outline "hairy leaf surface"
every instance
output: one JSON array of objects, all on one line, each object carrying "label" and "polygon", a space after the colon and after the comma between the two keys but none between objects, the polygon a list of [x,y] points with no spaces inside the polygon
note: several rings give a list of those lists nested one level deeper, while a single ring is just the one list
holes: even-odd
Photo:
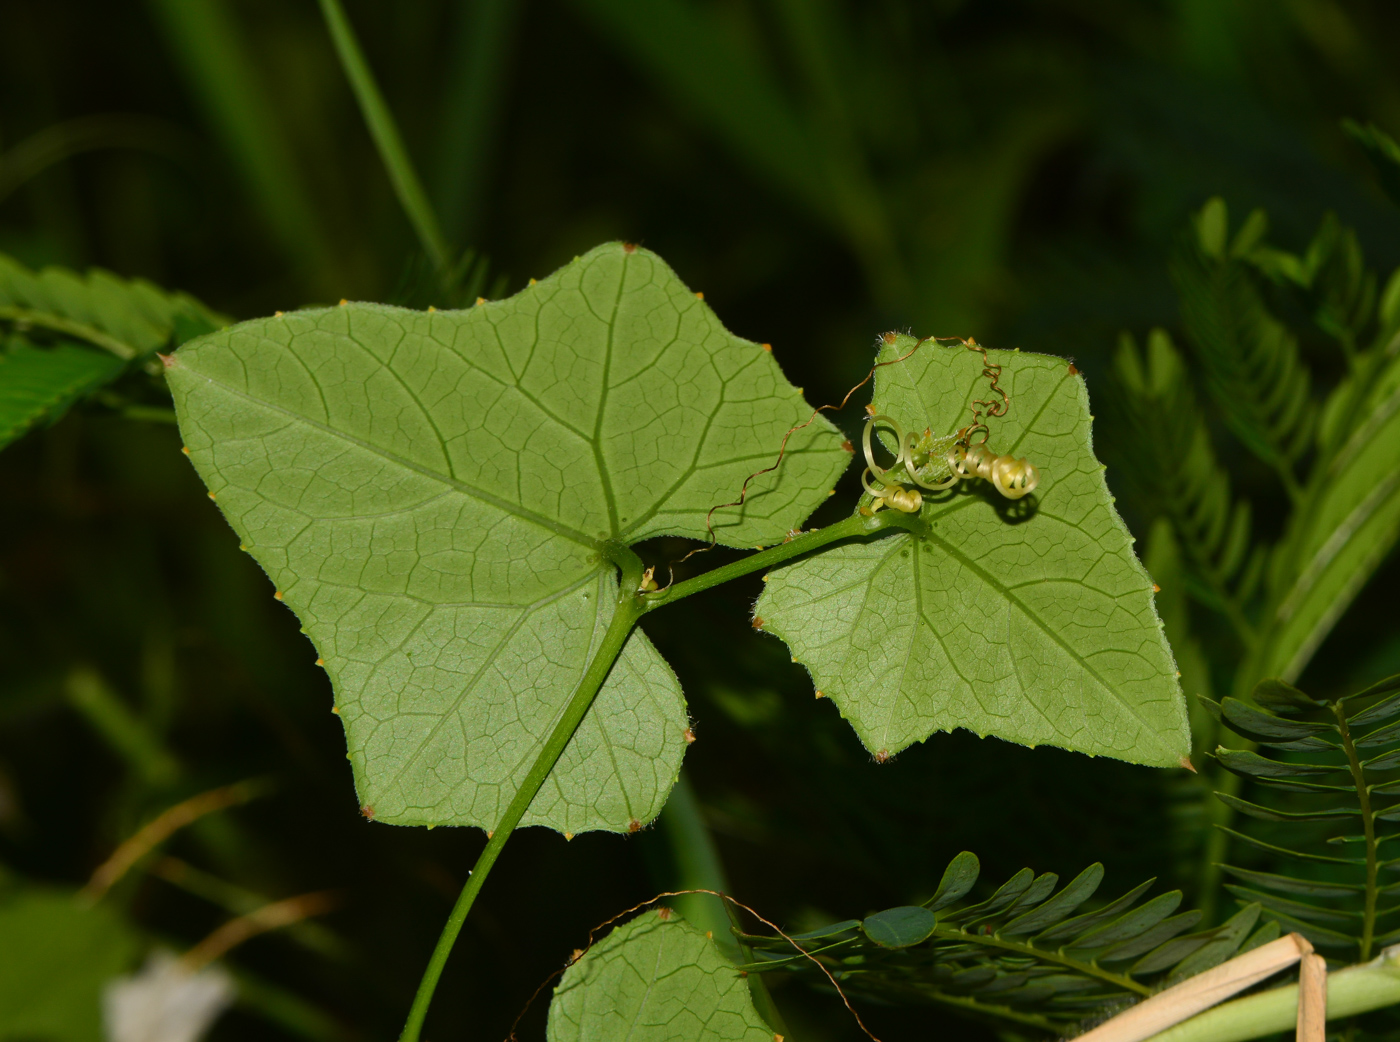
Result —
[{"label": "hairy leaf surface", "polygon": [[[927,494],[921,516],[927,530],[842,547],[772,571],[757,609],[765,629],[782,637],[852,724],[866,747],[882,759],[938,731],[961,727],[1029,745],[1048,744],[1155,766],[1177,766],[1190,749],[1185,706],[1153,603],[1150,579],[1136,557],[1092,451],[1087,394],[1062,358],[993,350],[1012,404],[1007,417],[991,420],[991,447],[1031,459],[1043,476],[1034,496],[1009,505],[984,482],[964,481],[948,492]],[[907,361],[877,370],[874,407],[913,428],[948,435],[969,422],[969,401],[988,396],[980,354],[927,342]],[[897,359],[913,347],[913,338],[901,337],[881,348],[880,361]]]},{"label": "hairy leaf surface", "polygon": [[566,970],[550,1005],[547,1042],[772,1042],[773,1034],[754,1010],[746,982],[708,937],[667,909],[645,913],[615,929]]},{"label": "hairy leaf surface", "polygon": [[[377,821],[494,826],[562,711],[611,617],[616,588],[607,548],[665,534],[704,538],[710,507],[734,498],[747,475],[771,463],[786,430],[811,412],[762,347],[732,336],[660,259],[643,250],[616,244],[601,247],[510,299],[463,311],[419,312],[368,303],[299,312],[240,325],[182,348],[167,371],[190,456],[235,530],[302,620],[334,683],[361,802]],[[677,681],[643,634],[635,632],[567,751],[523,821],[569,831],[633,829],[657,815],[679,768],[688,718]],[[821,421],[793,436],[782,468],[753,482],[746,507],[716,512],[715,533],[729,546],[775,542],[812,512],[848,461],[833,427]]]}]

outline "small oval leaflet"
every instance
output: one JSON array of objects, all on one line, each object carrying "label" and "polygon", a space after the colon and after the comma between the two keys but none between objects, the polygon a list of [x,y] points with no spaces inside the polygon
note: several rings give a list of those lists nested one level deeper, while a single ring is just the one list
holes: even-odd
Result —
[{"label": "small oval leaflet", "polygon": [[932,935],[937,923],[937,917],[926,908],[919,906],[900,906],[876,913],[863,920],[862,927],[867,936],[878,945],[888,948],[904,948],[920,943]]}]

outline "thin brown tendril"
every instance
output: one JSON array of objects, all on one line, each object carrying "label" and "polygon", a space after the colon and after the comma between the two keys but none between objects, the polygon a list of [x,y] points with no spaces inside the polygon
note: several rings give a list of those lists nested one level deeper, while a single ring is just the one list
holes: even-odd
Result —
[{"label": "thin brown tendril", "polygon": [[982,444],[986,443],[989,431],[983,419],[1004,416],[1009,407],[1010,400],[1005,390],[999,387],[999,377],[1001,373],[1001,366],[990,362],[985,346],[980,344],[973,337],[961,342],[969,350],[981,353],[983,360],[982,376],[988,379],[992,393],[1000,395],[1000,399],[974,400],[970,405],[973,415],[973,423],[958,431],[958,443],[965,448],[970,447],[970,441],[973,434],[979,431],[983,434]]},{"label": "thin brown tendril", "polygon": [[811,425],[822,411],[837,411],[844,408],[854,394],[872,379],[877,369],[904,361],[910,357],[928,340],[959,339],[951,338],[925,337],[918,340],[908,352],[896,359],[875,363],[865,377],[848,391],[839,404],[827,404],[815,408],[807,421],[789,428],[783,438],[777,458],[772,465],[749,475],[744,481],[738,500],[713,506],[707,514],[706,521],[708,540],[706,545],[692,550],[679,560],[668,565],[668,588],[674,581],[674,567],[685,562],[694,555],[712,550],[718,544],[712,521],[714,513],[720,509],[743,506],[746,500],[748,487],[755,478],[778,469],[784,459],[787,445],[791,435]]},{"label": "thin brown tendril", "polygon": [[727,894],[710,889],[696,888],[659,893],[651,898],[621,912],[590,929],[585,947],[575,951],[566,963],[547,977],[534,991],[512,1023],[505,1042],[517,1042],[516,1030],[533,1003],[543,990],[582,958],[596,944],[596,935],[608,926],[665,898],[694,894],[706,894],[718,897],[745,911],[778,934],[796,950],[816,965],[828,979],[864,1034],[874,1042],[881,1042],[864,1023],[859,1014],[851,1004],[844,991],[826,966],[774,923],[764,917],[749,906]]}]

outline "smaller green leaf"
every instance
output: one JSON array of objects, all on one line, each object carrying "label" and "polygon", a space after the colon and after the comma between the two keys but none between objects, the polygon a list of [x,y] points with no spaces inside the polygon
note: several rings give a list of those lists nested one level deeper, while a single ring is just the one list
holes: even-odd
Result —
[{"label": "smaller green leaf", "polygon": [[1100,963],[1122,961],[1139,956],[1156,949],[1171,938],[1190,930],[1197,925],[1204,915],[1200,910],[1193,910],[1164,919],[1135,937],[1124,940],[1098,955],[1095,960]]},{"label": "smaller green leaf", "polygon": [[1265,678],[1257,683],[1252,693],[1253,700],[1267,710],[1274,712],[1294,712],[1320,708],[1324,703],[1309,696],[1296,687],[1278,678]]},{"label": "smaller green leaf", "polygon": [[1334,808],[1305,812],[1288,812],[1266,807],[1237,798],[1228,794],[1216,792],[1217,798],[1230,807],[1250,816],[1264,820],[1277,821],[1317,821],[1340,820],[1360,816],[1360,808]]},{"label": "smaller green leaf", "polygon": [[801,941],[824,939],[835,937],[859,929],[862,921],[853,919],[834,923],[808,931],[788,935],[792,940]]},{"label": "smaller green leaf", "polygon": [[1272,853],[1287,856],[1301,860],[1334,864],[1365,865],[1365,858],[1347,858],[1326,856],[1284,848],[1220,825],[1214,826],[1237,840]]},{"label": "smaller green leaf", "polygon": [[1400,821],[1400,803],[1375,812],[1375,818],[1380,821],[1392,822],[1393,821]]},{"label": "smaller green leaf", "polygon": [[116,378],[126,368],[122,360],[110,354],[68,343],[61,343],[51,348],[32,346],[15,336],[7,350],[0,343],[0,447],[10,443],[34,426],[57,419],[77,400]]},{"label": "smaller green leaf", "polygon": [[1060,941],[1077,936],[1115,918],[1133,905],[1156,881],[1155,877],[1141,884],[1102,908],[1073,918],[1042,932],[1033,939],[1033,943],[1037,944]]},{"label": "smaller green leaf", "polygon": [[1400,694],[1395,694],[1378,702],[1347,720],[1350,727],[1365,726],[1386,722],[1400,716]]},{"label": "smaller green leaf", "polygon": [[1126,913],[1114,920],[1080,936],[1066,947],[1073,949],[1082,949],[1108,946],[1138,936],[1172,914],[1180,904],[1183,894],[1179,890],[1165,893],[1154,898],[1140,907]]},{"label": "smaller green leaf", "polygon": [[1253,751],[1232,749],[1220,745],[1215,751],[1214,756],[1227,770],[1243,776],[1257,779],[1288,778],[1334,774],[1343,768],[1322,765],[1291,763],[1279,761],[1265,757]]},{"label": "smaller green leaf", "polygon": [[1240,868],[1228,865],[1220,865],[1222,871],[1245,881],[1277,891],[1320,897],[1349,897],[1365,889],[1358,885],[1304,879]]},{"label": "smaller green leaf", "polygon": [[1267,914],[1278,921],[1283,929],[1301,934],[1314,945],[1321,948],[1336,949],[1357,949],[1357,938],[1315,923],[1306,921],[1276,910],[1269,910]]},{"label": "smaller green leaf", "polygon": [[968,851],[961,851],[949,864],[946,868],[935,893],[924,905],[932,911],[938,911],[956,902],[966,895],[976,883],[980,873],[980,864],[975,854]]},{"label": "smaller green leaf", "polygon": [[1138,960],[1128,971],[1129,975],[1136,976],[1152,974],[1170,968],[1202,948],[1211,941],[1219,928],[1181,937],[1177,937],[1167,941]]},{"label": "smaller green leaf", "polygon": [[1400,749],[1396,749],[1366,760],[1361,763],[1363,768],[1375,771],[1387,770],[1400,767]]},{"label": "smaller green leaf", "polygon": [[746,983],[713,942],[667,908],[643,914],[616,928],[566,970],[550,1003],[547,1042],[772,1042],[773,1034],[754,1009]]},{"label": "smaller green leaf", "polygon": [[[1360,691],[1343,697],[1341,701],[1346,702],[1400,690],[1400,674],[1396,674],[1375,683]],[[1379,705],[1370,708],[1350,721],[1354,722],[1361,720],[1365,714],[1377,709]]]},{"label": "smaller green leaf", "polygon": [[958,910],[942,918],[949,922],[959,922],[990,915],[1012,904],[1030,887],[1035,878],[1034,873],[1028,868],[1023,868],[1014,875],[987,900]]},{"label": "smaller green leaf", "polygon": [[1379,128],[1373,124],[1362,125],[1347,118],[1342,124],[1344,129],[1365,151],[1379,177],[1382,187],[1394,202],[1400,205],[1400,144]]},{"label": "smaller green leaf", "polygon": [[1182,961],[1173,971],[1169,980],[1176,982],[1210,969],[1232,957],[1248,936],[1258,920],[1261,910],[1260,904],[1250,904],[1230,918],[1215,931],[1215,936],[1197,951]]},{"label": "smaller green leaf", "polygon": [[1355,740],[1355,745],[1359,748],[1370,748],[1393,743],[1400,740],[1400,722],[1396,722],[1381,727]]},{"label": "smaller green leaf", "polygon": [[999,935],[1009,937],[1036,932],[1061,921],[1095,893],[1103,879],[1104,869],[1102,863],[1096,863],[1086,868],[1057,894],[1042,904],[1016,917],[998,930]]},{"label": "smaller green leaf", "polygon": [[1047,873],[1035,878],[1029,887],[1008,907],[989,915],[970,921],[966,926],[998,918],[1013,917],[1024,911],[1038,905],[1050,895],[1058,881],[1058,876],[1053,873]]},{"label": "smaller green leaf", "polygon": [[1224,887],[1244,903],[1257,902],[1270,911],[1280,911],[1301,920],[1344,927],[1358,924],[1359,913],[1348,911],[1322,908],[1306,903],[1280,897],[1250,888],[1227,883]]},{"label": "smaller green leaf", "polygon": [[1276,939],[1281,935],[1281,927],[1276,919],[1265,923],[1255,930],[1238,950],[1236,956],[1241,955]]},{"label": "smaller green leaf", "polygon": [[[1294,742],[1336,733],[1336,726],[1329,724],[1286,720],[1260,710],[1228,695],[1220,704],[1225,723],[1238,733],[1250,738],[1272,744],[1276,740]],[[1319,747],[1326,748],[1331,747],[1330,743]]]},{"label": "smaller green leaf", "polygon": [[930,937],[939,922],[933,912],[923,906],[901,906],[883,911],[867,917],[862,923],[862,929],[872,941],[884,948],[905,948],[919,943]]},{"label": "smaller green leaf", "polygon": [[1400,795],[1400,779],[1392,781],[1368,786],[1368,791],[1373,795]]}]

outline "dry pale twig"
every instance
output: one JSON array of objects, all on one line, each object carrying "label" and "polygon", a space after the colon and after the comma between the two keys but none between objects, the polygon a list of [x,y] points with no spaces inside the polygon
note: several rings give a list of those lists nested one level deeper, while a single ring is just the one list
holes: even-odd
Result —
[{"label": "dry pale twig", "polygon": [[1327,1010],[1327,970],[1325,958],[1314,953],[1302,957],[1300,968],[1300,985],[1296,1037],[1297,1042],[1325,1042]]},{"label": "dry pale twig", "polygon": [[[1190,978],[1147,999],[1077,1038],[1076,1042],[1140,1042],[1223,1001],[1233,995],[1312,955],[1312,945],[1298,933],[1292,933]],[[1320,1017],[1325,1018],[1325,996]]]}]

